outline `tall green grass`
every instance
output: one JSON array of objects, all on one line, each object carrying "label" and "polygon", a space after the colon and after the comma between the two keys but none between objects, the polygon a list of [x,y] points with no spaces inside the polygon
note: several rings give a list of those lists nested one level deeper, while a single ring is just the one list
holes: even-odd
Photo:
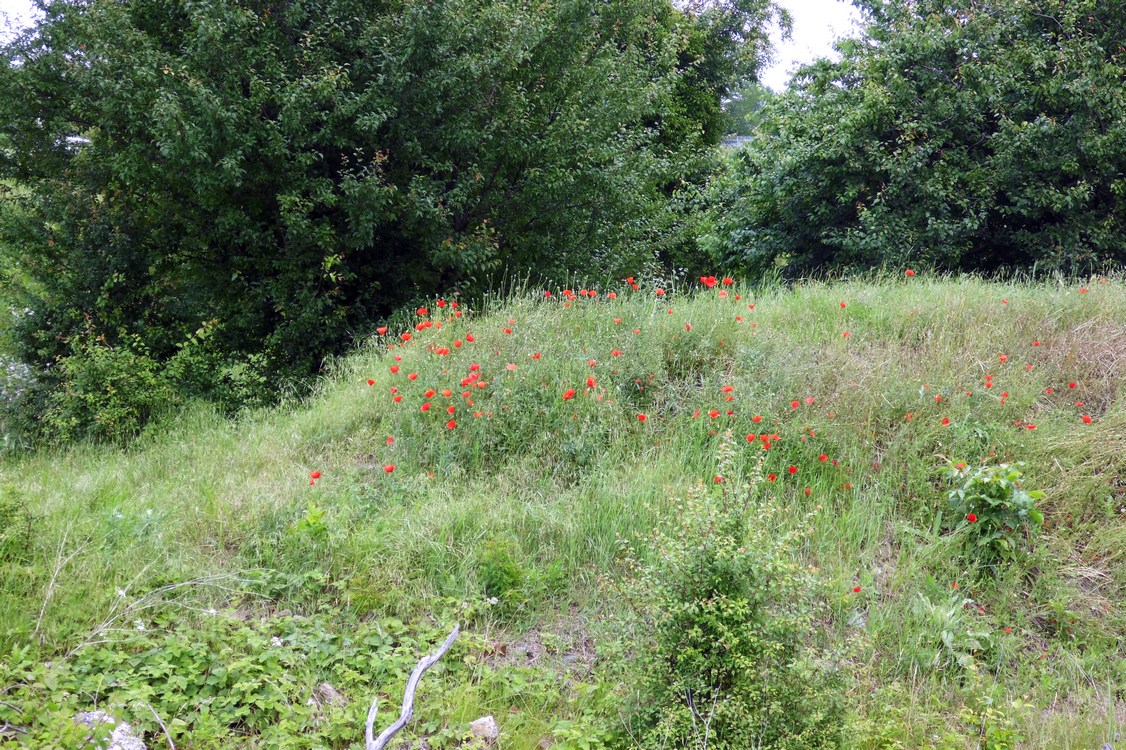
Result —
[{"label": "tall green grass", "polygon": [[[312,613],[327,606],[360,618],[394,616],[417,622],[452,602],[501,594],[492,625],[507,639],[578,620],[597,642],[621,607],[603,581],[616,573],[621,540],[640,543],[690,485],[715,481],[715,452],[726,430],[743,442],[732,483],[762,459],[797,520],[818,509],[807,561],[820,571],[834,617],[823,625],[847,651],[858,746],[974,746],[967,712],[981,696],[1019,717],[1026,747],[1091,747],[1123,722],[1126,547],[1126,299],[1120,279],[1085,286],[916,277],[771,288],[605,289],[593,297],[525,290],[478,311],[432,305],[412,322],[435,321],[404,345],[396,328],[341,360],[305,402],[226,419],[199,405],[152,429],[127,450],[90,446],[6,457],[0,467],[9,524],[0,538],[0,634],[5,648],[32,645],[46,660],[66,653],[145,593],[186,581],[200,582],[174,594],[188,621],[211,607]],[[983,573],[962,559],[941,521],[947,486],[940,473],[948,461],[1024,461],[1028,486],[1045,490],[1046,527],[1014,565]],[[463,385],[473,363],[487,386]],[[985,635],[969,648],[965,630]],[[601,673],[616,680],[612,662]]]}]

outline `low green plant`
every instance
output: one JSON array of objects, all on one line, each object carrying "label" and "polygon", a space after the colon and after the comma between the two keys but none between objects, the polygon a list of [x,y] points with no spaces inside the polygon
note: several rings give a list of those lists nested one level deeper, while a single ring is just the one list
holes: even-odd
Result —
[{"label": "low green plant", "polygon": [[1009,700],[999,699],[994,688],[986,688],[979,676],[975,671],[961,715],[962,722],[972,730],[978,741],[980,750],[1014,750],[1025,738],[1021,731],[1022,720],[1031,707],[1019,698]]},{"label": "low green plant", "polygon": [[[639,615],[638,659],[641,682],[631,733],[641,748],[833,748],[839,741],[844,719],[834,670],[814,645],[814,624],[818,611],[817,580],[813,571],[801,563],[799,553],[811,527],[808,518],[796,521],[778,497],[762,491],[761,464],[749,485],[734,490],[726,480],[690,492],[677,506],[675,520],[653,534],[651,559],[646,563],[630,552],[632,575],[625,588]],[[721,451],[732,451],[729,434]]]},{"label": "low green plant", "polygon": [[904,650],[910,657],[910,667],[931,670],[941,670],[955,668],[966,670],[973,669],[976,657],[993,646],[989,629],[974,621],[969,612],[974,600],[955,592],[944,599],[936,600],[918,592],[908,620],[911,629],[916,635],[913,647]]},{"label": "low green plant", "polygon": [[1043,523],[1043,513],[1034,507],[1035,501],[1043,497],[1044,492],[1021,489],[1022,464],[1008,464],[984,465],[972,470],[960,464],[950,468],[947,475],[959,485],[948,493],[950,506],[955,518],[960,518],[959,527],[966,534],[968,555],[984,563],[990,564],[1012,560],[1017,553],[1019,535],[1035,533]]},{"label": "low green plant", "polygon": [[102,338],[89,334],[72,342],[72,352],[58,361],[56,368],[61,384],[49,397],[41,425],[50,437],[58,441],[91,438],[120,443],[137,434],[158,410],[173,403],[176,397],[161,373],[159,363],[152,357],[140,337],[132,336],[126,344],[110,345]]}]

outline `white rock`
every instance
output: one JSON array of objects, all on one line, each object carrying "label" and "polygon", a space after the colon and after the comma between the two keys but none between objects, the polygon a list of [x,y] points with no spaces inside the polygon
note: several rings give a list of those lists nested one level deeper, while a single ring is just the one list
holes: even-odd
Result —
[{"label": "white rock", "polygon": [[483,741],[486,746],[494,746],[497,742],[499,738],[499,728],[493,716],[489,715],[471,722],[469,726],[470,731],[474,738]]},{"label": "white rock", "polygon": [[90,746],[96,750],[146,750],[145,744],[134,732],[130,725],[103,711],[95,711],[82,713],[75,717],[75,723],[84,725],[92,729],[107,725],[113,727],[107,746]]}]

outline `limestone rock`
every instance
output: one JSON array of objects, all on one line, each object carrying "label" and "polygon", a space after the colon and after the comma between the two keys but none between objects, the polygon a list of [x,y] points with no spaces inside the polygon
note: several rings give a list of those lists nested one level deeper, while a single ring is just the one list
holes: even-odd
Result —
[{"label": "limestone rock", "polygon": [[469,726],[470,732],[475,739],[483,742],[485,746],[491,747],[497,744],[499,737],[499,728],[492,714],[471,722]]},{"label": "limestone rock", "polygon": [[75,717],[75,723],[84,725],[92,729],[106,725],[114,727],[106,745],[97,747],[93,750],[146,750],[145,744],[134,732],[131,726],[104,711],[98,710],[96,711],[82,713]]},{"label": "limestone rock", "polygon": [[329,705],[339,707],[346,707],[349,703],[348,699],[331,685],[329,682],[323,682],[317,686],[314,692],[314,697],[319,705]]}]

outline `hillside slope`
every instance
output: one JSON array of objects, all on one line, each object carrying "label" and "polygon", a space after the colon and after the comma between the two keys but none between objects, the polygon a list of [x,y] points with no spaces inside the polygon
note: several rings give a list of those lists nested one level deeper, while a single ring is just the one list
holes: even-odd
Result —
[{"label": "hillside slope", "polygon": [[[858,747],[977,747],[986,726],[999,738],[1013,726],[1027,747],[1099,747],[1126,721],[1126,606],[1126,297],[1121,280],[1096,280],[1084,287],[917,277],[757,291],[735,285],[653,288],[519,294],[480,313],[435,300],[405,327],[375,338],[344,359],[304,403],[225,420],[200,407],[152,430],[127,450],[91,446],[6,459],[0,466],[0,683],[0,720],[29,731],[0,737],[58,736],[67,717],[96,704],[111,706],[161,747],[166,733],[190,747],[357,747],[368,702],[381,691],[390,710],[415,659],[459,619],[467,632],[430,684],[412,731],[446,747],[482,712],[497,714],[506,747],[530,747],[551,736],[561,748],[623,743],[617,710],[629,679],[613,623],[625,604],[612,594],[622,541],[641,543],[695,483],[740,482],[760,463],[772,477],[762,488],[791,504],[795,524],[815,512],[806,563],[819,571],[831,614],[822,625],[842,649],[851,709],[849,741]],[[976,569],[960,551],[967,523],[950,510],[944,468],[1023,462],[1024,486],[1043,491],[1044,528],[1021,536],[1013,561]],[[739,441],[738,461],[719,477],[715,457],[725,434]],[[306,700],[326,680],[352,699],[348,706]]]}]

